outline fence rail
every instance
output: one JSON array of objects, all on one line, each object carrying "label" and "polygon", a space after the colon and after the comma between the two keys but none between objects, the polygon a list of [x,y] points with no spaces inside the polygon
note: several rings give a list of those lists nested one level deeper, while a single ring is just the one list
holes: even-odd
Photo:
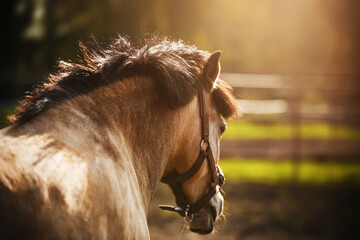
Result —
[{"label": "fence rail", "polygon": [[360,77],[354,76],[331,76],[269,75],[224,73],[220,76],[234,88],[234,93],[239,99],[239,104],[244,110],[244,118],[251,121],[266,124],[288,123],[294,126],[293,138],[285,140],[235,140],[222,142],[222,157],[245,157],[250,158],[254,157],[271,158],[292,158],[296,162],[304,158],[327,159],[360,158],[360,141],[354,141],[334,139],[304,140],[301,135],[300,126],[306,123],[322,123],[330,125],[336,130],[337,126],[344,126],[360,127]]}]

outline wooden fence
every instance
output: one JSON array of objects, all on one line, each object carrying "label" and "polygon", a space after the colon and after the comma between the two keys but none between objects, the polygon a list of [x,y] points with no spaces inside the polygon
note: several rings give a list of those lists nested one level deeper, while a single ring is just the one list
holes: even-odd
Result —
[{"label": "wooden fence", "polygon": [[[295,161],[306,158],[326,160],[331,159],[344,159],[355,160],[360,157],[360,141],[338,138],[337,126],[360,127],[360,76],[328,76],[324,75],[320,76],[278,75],[241,74],[225,73],[220,77],[234,87],[234,95],[239,99],[239,103],[244,109],[244,118],[250,121],[265,124],[290,123],[293,127],[293,134],[291,139],[275,140],[270,139],[256,140],[222,140],[222,157],[226,158],[231,157],[258,158],[287,159],[291,158]],[[323,123],[332,126],[333,132],[331,139],[305,139],[301,136],[300,125],[309,123]]]}]

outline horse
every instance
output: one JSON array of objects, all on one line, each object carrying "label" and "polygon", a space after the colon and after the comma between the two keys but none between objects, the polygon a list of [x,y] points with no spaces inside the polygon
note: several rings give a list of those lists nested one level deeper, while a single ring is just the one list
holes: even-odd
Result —
[{"label": "horse", "polygon": [[180,40],[174,41],[164,37],[151,37],[137,44],[123,36],[119,36],[103,49],[97,45],[88,47],[80,43],[81,55],[76,63],[60,61],[58,69],[39,86],[35,87],[19,104],[14,114],[9,116],[12,125],[0,131],[0,239],[150,239],[147,216],[151,199],[161,181],[169,185],[176,198],[177,207],[159,206],[163,209],[177,212],[188,221],[190,230],[202,234],[212,233],[215,221],[223,212],[223,198],[219,190],[225,180],[218,165],[220,137],[226,128],[226,120],[241,114],[230,86],[220,79],[220,52],[208,53]]}]

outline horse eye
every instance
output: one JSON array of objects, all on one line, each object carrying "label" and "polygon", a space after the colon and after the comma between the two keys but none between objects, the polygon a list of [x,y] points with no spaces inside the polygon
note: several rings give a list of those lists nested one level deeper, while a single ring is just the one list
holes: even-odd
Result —
[{"label": "horse eye", "polygon": [[220,127],[220,131],[222,135],[225,131],[227,127],[228,126],[224,125]]}]

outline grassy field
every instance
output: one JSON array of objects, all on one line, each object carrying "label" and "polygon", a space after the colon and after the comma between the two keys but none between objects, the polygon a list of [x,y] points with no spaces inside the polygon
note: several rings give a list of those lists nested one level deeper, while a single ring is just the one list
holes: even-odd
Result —
[{"label": "grassy field", "polygon": [[[254,123],[244,120],[239,120],[228,123],[227,131],[223,134],[223,139],[231,140],[238,139],[288,139],[293,137],[294,127],[290,124],[260,124]],[[301,124],[300,131],[301,137],[305,139],[330,139],[334,138],[339,139],[360,140],[360,127],[338,126],[332,126],[327,124],[317,123],[308,124]]]},{"label": "grassy field", "polygon": [[[295,166],[290,159],[271,159],[267,160],[261,159],[242,159],[234,158],[232,159],[221,159],[220,164],[228,180],[236,183],[245,182],[266,183],[275,184],[290,183],[320,185],[333,184],[351,184],[360,185],[360,163],[332,161],[320,162],[312,161],[312,159],[303,159]],[[223,139],[229,140],[244,139],[250,139],[254,140],[261,139],[289,139],[293,137],[294,127],[290,124],[260,124],[254,123],[244,120],[229,122],[227,131],[223,134]],[[300,130],[301,138],[306,139],[314,139],[327,140],[331,139],[348,140],[360,140],[360,127],[336,126],[318,123],[306,124],[302,124]]]},{"label": "grassy field", "polygon": [[309,160],[302,160],[296,167],[291,160],[285,160],[279,161],[273,160],[251,159],[221,159],[219,164],[223,170],[228,181],[237,183],[244,182],[259,182],[273,184],[284,184],[291,183],[316,185],[341,184],[360,185],[360,163],[348,162],[344,163],[336,162],[316,162]]}]

